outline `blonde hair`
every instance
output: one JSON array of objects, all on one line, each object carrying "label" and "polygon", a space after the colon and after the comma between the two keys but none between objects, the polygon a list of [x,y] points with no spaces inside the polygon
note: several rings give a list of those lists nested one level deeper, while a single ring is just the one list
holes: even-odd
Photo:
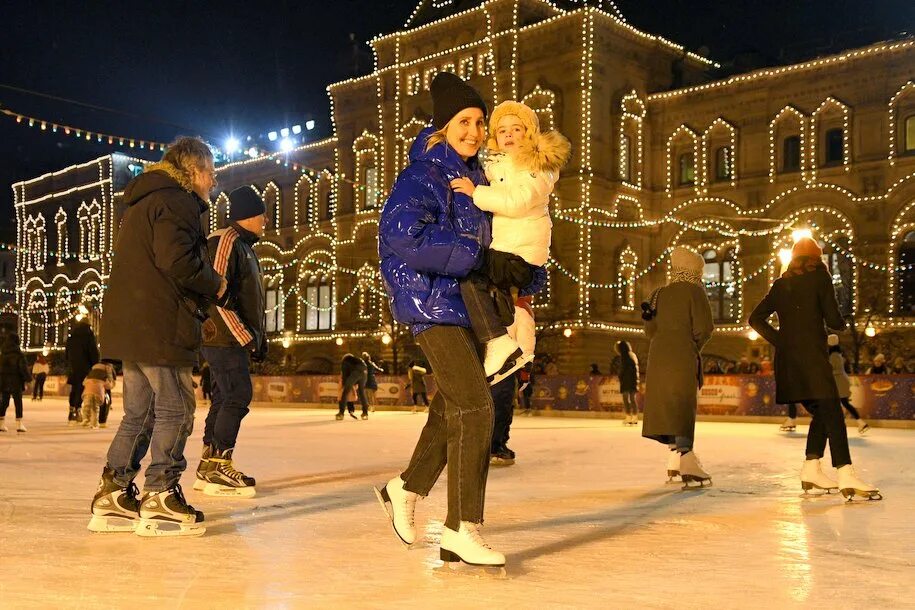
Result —
[{"label": "blonde hair", "polygon": [[193,169],[201,170],[206,169],[209,164],[213,162],[213,155],[211,149],[202,139],[195,137],[180,136],[170,144],[161,160],[170,164],[190,178]]},{"label": "blonde hair", "polygon": [[438,144],[445,142],[447,145],[447,131],[451,121],[444,126],[444,127],[431,133],[428,138],[423,152],[428,152],[433,147]]}]

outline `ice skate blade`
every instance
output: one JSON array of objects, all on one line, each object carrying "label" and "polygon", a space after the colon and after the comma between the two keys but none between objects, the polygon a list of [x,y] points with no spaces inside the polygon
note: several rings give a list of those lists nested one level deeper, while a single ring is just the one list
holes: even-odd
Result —
[{"label": "ice skate blade", "polygon": [[390,521],[396,536],[408,549],[413,545],[408,542],[402,537],[394,524],[393,513],[393,507],[389,510],[388,505],[391,501],[385,487],[379,488],[373,486],[373,490],[380,505]]},{"label": "ice skate blade", "polygon": [[90,520],[87,529],[93,532],[98,533],[129,532],[134,532],[137,526],[137,521],[123,517],[116,517],[93,515]]},{"label": "ice skate blade", "polygon": [[492,457],[490,460],[490,465],[496,467],[505,467],[510,466],[515,464],[515,459],[506,459],[502,458]]},{"label": "ice skate blade", "polygon": [[[504,365],[501,370],[490,377],[487,377],[488,384],[493,386],[522,368],[534,358],[533,354],[522,354],[519,356],[515,357],[513,363]],[[508,358],[511,359],[514,355],[514,354]],[[520,349],[515,352],[520,351]]]},{"label": "ice skate blade", "polygon": [[444,548],[440,548],[440,558],[443,562],[443,568],[455,571],[460,571],[462,566],[466,566],[478,569],[496,571],[500,571],[503,577],[505,576],[505,563],[495,564],[483,564],[473,563],[463,560],[458,554]]},{"label": "ice skate blade", "polygon": [[256,488],[252,486],[242,487],[233,487],[212,483],[205,483],[203,490],[204,495],[216,497],[229,497],[252,498],[256,496]]},{"label": "ice skate blade", "polygon": [[206,531],[206,527],[199,523],[187,524],[161,520],[141,518],[134,533],[139,536],[146,537],[197,536],[203,535]]},{"label": "ice skate blade", "polygon": [[[838,491],[838,486],[828,487],[823,487],[816,484],[812,482],[806,481],[801,482],[802,489],[805,493],[805,495],[809,495],[813,496],[820,495],[827,495]],[[825,494],[809,494],[809,492],[813,490],[819,490],[825,492]]]},{"label": "ice skate blade", "polygon": [[710,478],[704,479],[691,475],[680,475],[684,484],[683,484],[682,490],[697,490],[712,486],[712,482]]},{"label": "ice skate blade", "polygon": [[197,491],[203,491],[208,483],[205,480],[201,479],[196,479],[193,486],[193,489]]},{"label": "ice skate blade", "polygon": [[855,498],[858,498],[870,501],[879,501],[883,499],[882,494],[880,494],[879,490],[867,491],[848,488],[844,488],[840,490],[842,495],[843,495],[848,503],[854,502]]}]

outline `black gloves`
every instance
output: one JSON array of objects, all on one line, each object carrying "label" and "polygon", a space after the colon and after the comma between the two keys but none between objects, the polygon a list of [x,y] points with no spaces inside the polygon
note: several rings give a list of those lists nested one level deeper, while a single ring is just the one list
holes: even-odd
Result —
[{"label": "black gloves", "polygon": [[268,345],[267,341],[264,341],[261,346],[252,353],[251,357],[253,362],[257,362],[258,363],[263,362],[266,360],[268,349]]},{"label": "black gloves", "polygon": [[482,254],[480,271],[489,277],[492,283],[499,288],[506,290],[512,287],[524,288],[533,282],[533,271],[531,266],[521,257],[513,254],[491,249],[485,249]]}]

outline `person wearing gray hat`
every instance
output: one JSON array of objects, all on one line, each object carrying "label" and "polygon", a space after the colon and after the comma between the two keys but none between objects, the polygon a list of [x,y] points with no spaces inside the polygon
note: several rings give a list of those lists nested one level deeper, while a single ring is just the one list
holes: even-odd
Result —
[{"label": "person wearing gray hat", "polygon": [[212,383],[211,402],[205,425],[202,454],[194,489],[213,496],[251,497],[255,495],[255,479],[235,469],[232,458],[242,419],[247,415],[253,395],[249,367],[249,358],[258,363],[265,359],[267,350],[264,292],[261,269],[253,246],[264,233],[266,217],[265,205],[260,195],[250,186],[243,186],[229,192],[229,226],[213,232],[208,239],[208,246],[216,271],[227,279],[231,298],[227,306],[210,308],[208,320],[203,325],[203,356],[209,364]]}]

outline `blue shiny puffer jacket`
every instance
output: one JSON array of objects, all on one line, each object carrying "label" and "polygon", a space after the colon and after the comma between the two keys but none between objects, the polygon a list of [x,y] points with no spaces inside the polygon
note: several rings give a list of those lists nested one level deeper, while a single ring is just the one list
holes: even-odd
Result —
[{"label": "blue shiny puffer jacket", "polygon": [[[464,176],[468,177],[476,184],[486,184],[485,176],[476,157],[465,163],[454,150],[442,143],[425,152],[425,143],[434,129],[428,126],[417,137],[410,150],[410,165],[399,174],[381,214],[379,224],[379,254],[382,277],[394,319],[403,324],[409,324],[413,333],[417,334],[433,325],[471,326],[457,283],[480,264],[482,250],[491,242],[491,215],[476,208],[470,197],[452,191],[450,180]],[[537,293],[545,283],[546,272],[541,268],[535,275],[534,283],[523,290],[523,294]]]}]

